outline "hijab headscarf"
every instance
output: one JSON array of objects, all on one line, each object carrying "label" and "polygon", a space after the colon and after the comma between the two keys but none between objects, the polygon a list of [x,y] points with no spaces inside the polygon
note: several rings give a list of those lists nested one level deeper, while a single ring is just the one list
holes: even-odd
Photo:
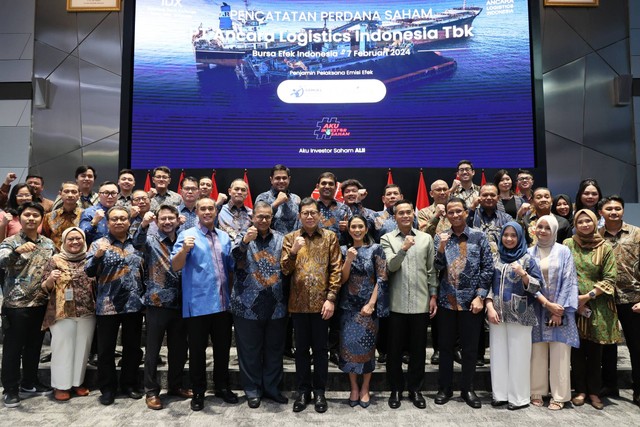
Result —
[{"label": "hijab headscarf", "polygon": [[[557,215],[561,216],[569,221],[569,223],[573,223],[574,216],[573,215],[573,206],[571,197],[565,194],[559,194],[553,198],[553,203],[551,208],[551,212]],[[560,200],[566,201],[569,206],[569,214],[566,216],[562,215],[557,212],[557,205]]]},{"label": "hijab headscarf", "polygon": [[[503,225],[498,243],[498,250],[502,263],[511,263],[523,257],[527,252],[527,244],[522,227],[517,222],[511,221]],[[515,230],[517,237],[517,243],[515,247],[511,249],[506,248],[502,242],[502,238],[507,228],[511,227]]]},{"label": "hijab headscarf", "polygon": [[[590,209],[586,208],[578,211],[575,215],[573,224],[576,231],[572,238],[582,249],[594,249],[602,245],[605,240],[597,231],[598,218]],[[589,234],[585,234],[581,233],[577,226],[578,220],[581,215],[587,215],[593,222],[593,232]]]},{"label": "hijab headscarf", "polygon": [[545,215],[537,219],[536,225],[543,221],[547,223],[551,230],[551,234],[547,239],[547,241],[543,241],[537,236],[537,246],[544,248],[550,248],[556,243],[558,230],[559,226],[558,222],[554,215]]},{"label": "hijab headscarf", "polygon": [[[61,242],[62,242],[60,251],[59,256],[63,259],[67,261],[79,261],[86,258],[87,249],[86,238],[85,234],[80,228],[76,227],[71,227],[62,232]],[[80,233],[82,237],[83,241],[83,247],[79,253],[75,254],[70,253],[66,250],[65,246],[66,240],[67,235],[72,231],[76,231]]]}]

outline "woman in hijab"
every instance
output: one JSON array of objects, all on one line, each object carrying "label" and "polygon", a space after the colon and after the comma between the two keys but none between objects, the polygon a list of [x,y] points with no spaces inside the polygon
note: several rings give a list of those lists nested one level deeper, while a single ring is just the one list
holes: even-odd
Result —
[{"label": "woman in hijab", "polygon": [[597,232],[597,218],[590,209],[583,209],[576,212],[574,222],[576,233],[571,239],[565,240],[564,244],[568,246],[573,255],[577,272],[579,296],[576,320],[580,338],[580,347],[572,349],[571,361],[572,367],[572,383],[577,395],[571,400],[575,406],[583,405],[588,394],[592,407],[602,410],[604,406],[598,395],[602,386],[601,372],[602,344],[613,344],[618,342],[620,338],[616,308],[614,300],[614,288],[617,272],[615,259],[612,247]]},{"label": "woman in hijab", "polygon": [[61,252],[53,256],[45,268],[43,276],[42,288],[49,293],[49,302],[43,324],[43,329],[49,328],[52,336],[51,345],[52,356],[51,363],[51,385],[55,388],[54,397],[57,401],[70,400],[72,390],[77,396],[86,396],[90,392],[83,384],[87,361],[95,325],[95,280],[86,276],[85,269],[87,247],[85,235],[82,230],[76,227],[72,227],[63,231]]},{"label": "woman in hijab", "polygon": [[544,280],[540,290],[536,296],[539,303],[534,306],[538,323],[532,330],[531,381],[531,404],[539,407],[543,405],[543,397],[551,391],[551,398],[548,408],[552,410],[560,410],[571,398],[570,365],[571,347],[579,347],[579,339],[575,319],[575,313],[578,307],[578,287],[575,267],[572,254],[568,247],[557,243],[558,222],[553,215],[545,215],[538,219],[535,229],[537,244],[529,249],[529,253],[539,264]]},{"label": "woman in hijab", "polygon": [[551,211],[554,214],[561,216],[566,219],[571,225],[573,222],[573,204],[570,196],[564,194],[560,194],[554,197],[552,206]]},{"label": "woman in hijab", "polygon": [[486,299],[487,316],[490,324],[491,362],[491,376],[493,393],[492,406],[501,406],[507,404],[509,410],[516,410],[529,406],[530,390],[531,330],[537,323],[534,307],[535,295],[540,289],[542,278],[537,262],[528,254],[526,241],[523,230],[517,222],[509,222],[503,226],[498,244],[499,257],[496,261],[492,287]]}]

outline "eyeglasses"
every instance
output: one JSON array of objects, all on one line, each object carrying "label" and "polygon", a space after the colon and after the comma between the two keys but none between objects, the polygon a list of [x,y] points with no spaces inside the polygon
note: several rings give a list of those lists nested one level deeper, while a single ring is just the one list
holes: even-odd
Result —
[{"label": "eyeglasses", "polygon": [[200,190],[196,187],[182,187],[182,190],[186,192],[195,192]]},{"label": "eyeglasses", "polygon": [[129,218],[127,217],[122,216],[120,217],[110,217],[109,220],[111,222],[125,222],[129,220]]},{"label": "eyeglasses", "polygon": [[517,180],[520,181],[530,181],[533,179],[530,177],[518,177]]},{"label": "eyeglasses", "polygon": [[109,197],[116,197],[118,194],[118,192],[113,191],[111,192],[103,191],[99,194]]},{"label": "eyeglasses", "polygon": [[256,215],[254,218],[259,221],[268,221],[272,219],[272,215]]},{"label": "eyeglasses", "polygon": [[155,179],[162,180],[166,180],[170,179],[170,176],[166,175],[158,175],[154,176]]},{"label": "eyeglasses", "polygon": [[458,172],[469,172],[473,170],[472,168],[468,167],[464,167],[462,168],[458,168]]},{"label": "eyeglasses", "polygon": [[301,213],[300,211],[300,216],[303,217],[313,217],[317,215],[318,215],[319,212],[317,211],[302,211]]},{"label": "eyeglasses", "polygon": [[149,197],[145,196],[140,196],[142,197],[137,197],[132,199],[132,201],[136,202],[147,201],[149,200]]}]

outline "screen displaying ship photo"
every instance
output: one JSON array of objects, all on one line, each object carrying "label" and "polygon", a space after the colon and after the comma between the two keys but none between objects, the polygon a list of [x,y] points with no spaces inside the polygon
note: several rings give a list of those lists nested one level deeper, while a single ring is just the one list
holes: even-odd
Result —
[{"label": "screen displaying ship photo", "polygon": [[453,167],[462,156],[484,167],[535,167],[535,117],[528,7],[526,0],[359,0],[345,1],[245,0],[136,0],[130,147],[132,169],[147,169],[161,164],[184,168],[269,168],[279,162],[291,167],[338,168]]}]

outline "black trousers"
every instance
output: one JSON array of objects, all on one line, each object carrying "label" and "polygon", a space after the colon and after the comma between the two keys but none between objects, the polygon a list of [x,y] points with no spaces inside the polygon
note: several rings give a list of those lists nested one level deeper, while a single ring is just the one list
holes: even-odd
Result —
[{"label": "black trousers", "polygon": [[98,384],[102,393],[109,392],[116,393],[118,386],[115,361],[115,352],[119,328],[122,324],[122,333],[121,337],[122,347],[122,361],[120,377],[120,385],[121,389],[137,387],[137,372],[142,360],[142,351],[140,347],[143,315],[139,312],[110,315],[96,315],[98,354]]},{"label": "black trousers", "polygon": [[640,394],[640,313],[634,313],[632,310],[633,303],[621,304],[617,305],[618,317],[622,326],[625,339],[629,352],[632,370],[632,385],[634,394]]},{"label": "black trousers", "polygon": [[[38,381],[38,367],[44,334],[41,328],[47,306],[26,308],[2,308],[4,340],[3,347],[1,379],[5,392],[18,392],[20,382],[26,389],[34,386]],[[21,362],[22,364],[22,382],[20,371]]]},{"label": "black trousers", "polygon": [[474,314],[470,311],[455,311],[438,306],[439,349],[440,353],[439,374],[439,388],[445,390],[451,390],[453,383],[453,354],[456,343],[456,337],[459,337],[462,350],[462,374],[460,388],[463,392],[473,390],[473,379],[476,369],[476,364],[478,352],[478,344],[485,312]]},{"label": "black trousers", "polygon": [[[320,313],[292,313],[292,317],[294,325],[296,349],[295,358],[297,387],[299,392],[306,393],[313,391],[317,393],[324,393],[328,375],[328,334],[329,320],[323,320]],[[314,370],[312,383],[311,368],[311,360],[309,352],[310,348],[313,350]]]},{"label": "black trousers", "polygon": [[206,350],[210,336],[212,342],[214,363],[213,378],[215,390],[229,389],[229,355],[231,343],[232,318],[230,312],[221,312],[213,314],[186,318],[189,344],[189,373],[194,393],[204,394],[207,388],[206,375]]},{"label": "black trousers", "polygon": [[405,388],[405,380],[402,368],[402,355],[404,348],[409,350],[409,362],[406,381],[408,390],[413,392],[421,390],[425,373],[426,346],[429,320],[429,313],[409,314],[390,312],[388,324],[388,337],[387,370],[391,391],[403,392]]},{"label": "black trousers", "polygon": [[384,354],[385,356],[388,352],[388,317],[378,318],[379,323],[378,334],[376,340],[376,348],[379,354]]},{"label": "black trousers", "polygon": [[580,348],[571,348],[571,382],[576,393],[582,393],[599,395],[602,387],[601,370],[602,353],[603,345],[584,339],[580,339]]},{"label": "black trousers", "polygon": [[602,357],[601,361],[602,365],[602,370],[601,375],[603,388],[616,389],[618,388],[617,379],[617,370],[618,344],[604,344],[602,350]]},{"label": "black trousers", "polygon": [[182,380],[187,353],[187,331],[186,324],[182,318],[180,310],[160,307],[154,307],[148,306],[146,310],[146,344],[144,374],[144,386],[147,396],[159,395],[162,386],[157,382],[157,363],[164,336],[167,335],[168,361],[168,384],[170,391],[183,387]]},{"label": "black trousers", "polygon": [[285,345],[285,336],[287,328],[288,318],[261,320],[254,320],[233,316],[240,371],[240,376],[243,389],[248,398],[260,397],[264,394],[271,396],[280,395],[279,386],[283,376],[283,356]]}]

